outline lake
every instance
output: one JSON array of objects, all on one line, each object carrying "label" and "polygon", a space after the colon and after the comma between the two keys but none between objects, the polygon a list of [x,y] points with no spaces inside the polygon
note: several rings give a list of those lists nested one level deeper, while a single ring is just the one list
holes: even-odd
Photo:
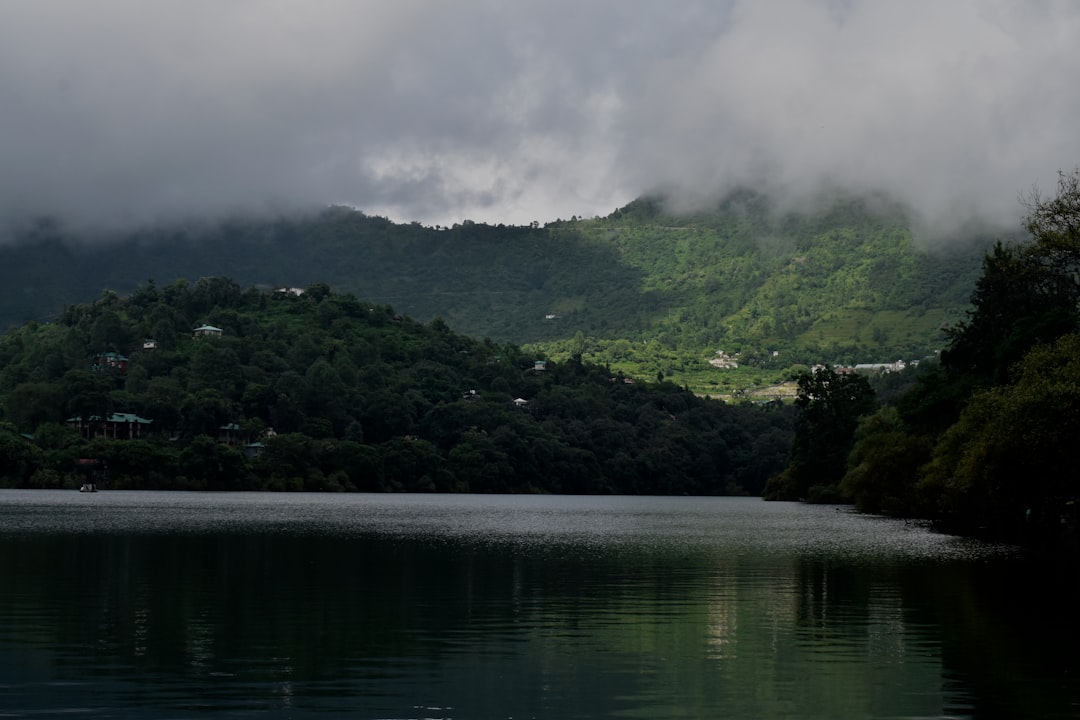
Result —
[{"label": "lake", "polygon": [[1080,717],[1080,660],[1074,569],[1039,565],[1012,549],[936,534],[918,525],[854,514],[845,509],[735,498],[159,493],[0,490],[0,717],[187,718],[848,718]]}]

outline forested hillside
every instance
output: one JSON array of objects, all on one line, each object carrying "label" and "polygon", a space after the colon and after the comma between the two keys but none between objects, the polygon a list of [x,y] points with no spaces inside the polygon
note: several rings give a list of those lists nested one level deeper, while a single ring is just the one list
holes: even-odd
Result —
[{"label": "forested hillside", "polygon": [[1013,541],[1040,542],[1080,551],[1080,481],[1076,472],[1075,446],[1080,424],[1080,171],[1061,175],[1055,198],[1032,197],[1026,201],[1028,238],[1022,243],[997,245],[986,253],[972,296],[972,308],[963,321],[951,327],[941,361],[922,373],[916,383],[877,406],[866,378],[826,368],[800,375],[792,453],[786,470],[770,481],[765,495],[781,499],[851,500],[863,511],[934,519],[946,528]]},{"label": "forested hillside", "polygon": [[766,480],[783,466],[791,437],[791,409],[777,404],[732,406],[698,397],[671,383],[643,383],[579,359],[553,363],[508,343],[472,339],[455,333],[440,319],[424,325],[395,313],[389,305],[368,303],[316,283],[300,295],[243,288],[224,277],[161,286],[146,283],[126,298],[108,290],[94,303],[70,306],[53,322],[25,324],[0,338],[0,485],[27,487],[74,487],[84,472],[106,471],[110,488],[140,488],[707,494],[760,493]]},{"label": "forested hillside", "polygon": [[456,331],[501,342],[534,343],[557,359],[581,355],[645,377],[715,373],[708,363],[720,349],[746,365],[783,369],[800,362],[873,362],[921,357],[943,346],[942,326],[960,319],[978,271],[979,257],[993,238],[980,236],[923,248],[914,243],[904,212],[879,199],[835,198],[812,212],[779,211],[765,196],[740,191],[707,211],[675,216],[659,200],[640,199],[604,218],[560,220],[541,227],[492,226],[465,221],[450,228],[395,223],[345,208],[331,208],[308,217],[149,230],[121,237],[87,239],[47,222],[20,233],[14,242],[0,247],[0,280],[9,291],[0,299],[0,320],[10,324],[54,318],[69,304],[94,300],[106,288],[124,295],[150,279],[166,285],[181,277],[230,276],[244,287],[300,286],[321,282],[428,322],[438,316]]}]

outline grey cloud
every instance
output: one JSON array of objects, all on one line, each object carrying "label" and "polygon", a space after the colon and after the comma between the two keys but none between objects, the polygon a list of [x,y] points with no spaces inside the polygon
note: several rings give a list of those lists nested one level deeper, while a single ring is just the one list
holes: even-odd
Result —
[{"label": "grey cloud", "polygon": [[101,228],[167,219],[345,203],[402,220],[524,222],[606,212],[644,192],[665,187],[690,203],[742,184],[758,184],[796,200],[829,187],[884,190],[917,207],[929,224],[945,230],[972,215],[1015,223],[1017,194],[1036,182],[1050,187],[1057,171],[1080,164],[1080,139],[1071,126],[1080,102],[1076,84],[1080,7],[1068,2],[803,0],[662,3],[618,0],[531,2],[207,0],[66,2],[0,3],[0,214],[10,220],[55,213],[71,223]]},{"label": "grey cloud", "polygon": [[1080,22],[1080,7],[1068,4],[885,2],[846,3],[837,17],[837,5],[811,2],[741,3],[737,8],[732,29],[697,56],[681,58],[677,73],[684,81],[670,84],[671,72],[655,77],[642,115],[649,123],[637,132],[659,138],[654,147],[665,157],[641,165],[641,183],[663,165],[663,180],[680,188],[710,191],[750,180],[798,195],[815,192],[825,183],[853,189],[883,189],[912,204],[942,234],[975,215],[1001,223],[1015,222],[1017,191],[1033,182],[1051,182],[1056,170],[1080,163],[1080,140],[1067,127],[1080,102],[1080,95],[1070,81],[1080,69],[1080,56],[1071,50]]}]

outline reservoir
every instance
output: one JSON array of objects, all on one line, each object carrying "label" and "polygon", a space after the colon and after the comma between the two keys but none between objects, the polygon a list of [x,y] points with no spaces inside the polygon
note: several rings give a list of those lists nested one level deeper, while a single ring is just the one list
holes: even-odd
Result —
[{"label": "reservoir", "polygon": [[1080,661],[1075,569],[1033,559],[1014,549],[935,533],[920,525],[854,514],[845,508],[779,503],[743,498],[99,492],[2,490],[0,494],[0,718],[549,718],[1063,718],[1080,716]]}]

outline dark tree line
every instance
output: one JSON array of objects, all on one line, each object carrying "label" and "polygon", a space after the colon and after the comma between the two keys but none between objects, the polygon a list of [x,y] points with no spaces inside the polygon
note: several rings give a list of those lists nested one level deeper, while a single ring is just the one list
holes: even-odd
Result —
[{"label": "dark tree line", "polygon": [[[227,278],[207,278],[160,287],[149,281],[126,298],[107,291],[95,303],[68,307],[56,322],[21,326],[0,339],[0,397],[4,414],[0,437],[0,483],[25,487],[71,487],[79,484],[78,459],[98,460],[112,487],[146,488],[699,494],[760,493],[766,480],[782,467],[791,438],[791,409],[778,406],[727,405],[698,397],[670,383],[641,383],[579,360],[540,365],[517,346],[456,335],[439,319],[425,325],[396,314],[390,306],[366,303],[317,283],[300,295],[244,289]],[[111,418],[120,413],[148,420],[137,438],[84,437],[72,419]],[[193,329],[205,324],[222,332],[195,339]]]},{"label": "dark tree line", "polygon": [[[1060,175],[1055,198],[1046,198],[1035,192],[1026,199],[1028,242],[1012,245],[999,244],[986,254],[966,319],[951,328],[939,363],[920,375],[914,384],[872,412],[865,406],[856,425],[848,417],[821,422],[828,405],[808,387],[802,391],[790,466],[769,485],[780,498],[794,495],[803,487],[792,483],[807,467],[806,448],[815,462],[809,482],[824,485],[838,482],[840,494],[866,512],[930,518],[949,529],[1011,540],[1044,541],[1076,547],[1080,477],[1076,471],[1075,448],[1080,426],[1080,171]],[[847,459],[841,467],[835,460],[839,453]]]}]

